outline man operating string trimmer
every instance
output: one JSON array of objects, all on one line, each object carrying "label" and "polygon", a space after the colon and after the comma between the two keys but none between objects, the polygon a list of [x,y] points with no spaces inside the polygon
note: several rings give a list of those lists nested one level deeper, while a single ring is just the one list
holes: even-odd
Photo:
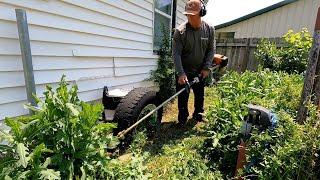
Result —
[{"label": "man operating string trimmer", "polygon": [[208,121],[202,118],[204,102],[204,88],[206,84],[211,85],[210,81],[212,78],[210,71],[219,72],[223,72],[227,63],[227,57],[219,54],[214,54],[214,28],[200,18],[206,14],[206,10],[204,2],[199,0],[190,0],[186,5],[184,14],[188,16],[188,21],[179,26],[176,30],[173,36],[173,54],[174,64],[177,72],[176,81],[176,88],[177,92],[172,96],[140,119],[128,128],[118,133],[118,137],[124,138],[127,133],[131,131],[165,105],[177,96],[178,96],[178,104],[179,112],[178,116],[179,124],[182,125],[186,123],[189,114],[188,111],[188,101],[190,89],[192,86],[195,98],[195,110],[193,114],[193,118],[198,121]]},{"label": "man operating string trimmer", "polygon": [[[188,21],[180,25],[175,31],[173,37],[173,56],[175,68],[177,73],[176,82],[176,90],[178,91],[185,87],[185,84],[200,75],[203,79],[209,77],[209,71],[212,65],[213,58],[215,53],[214,44],[214,35],[215,31],[213,26],[210,25],[201,18],[206,15],[206,10],[204,2],[201,0],[190,0],[186,5],[184,14],[187,15]],[[194,108],[193,119],[206,122],[207,120],[202,117],[204,102],[204,93],[205,81],[201,81],[192,86],[194,94]],[[188,108],[188,101],[189,95],[187,91],[185,91],[178,96],[178,110],[179,108],[178,120],[180,125],[185,124],[189,115]]]}]

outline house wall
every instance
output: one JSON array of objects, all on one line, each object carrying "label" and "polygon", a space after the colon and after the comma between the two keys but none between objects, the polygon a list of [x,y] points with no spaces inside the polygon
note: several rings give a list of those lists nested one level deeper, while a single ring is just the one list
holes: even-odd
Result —
[{"label": "house wall", "polygon": [[[79,88],[79,99],[86,101],[95,101],[102,98],[102,88],[107,85],[110,90],[117,88],[129,88],[147,86],[152,86],[154,83],[143,81],[150,76],[149,72],[156,68],[158,56],[153,53],[153,27],[154,9],[153,0],[92,0],[88,1],[70,0],[0,0],[0,101],[0,120],[6,117],[13,117],[27,114],[29,112],[22,107],[27,101],[21,56],[15,12],[16,7],[27,11],[35,80],[37,95],[43,98],[46,84],[56,88],[62,75],[66,74],[66,80],[71,84],[77,84]],[[184,4],[179,0],[178,5]],[[180,11],[176,15],[181,17]]]},{"label": "house wall", "polygon": [[178,0],[177,3],[177,12],[176,23],[176,27],[177,27],[181,24],[185,22],[187,19],[187,17],[186,16],[182,14],[185,10],[185,6],[188,0]]},{"label": "house wall", "polygon": [[260,38],[281,37],[288,32],[289,29],[291,29],[295,32],[301,32],[302,28],[307,27],[310,33],[313,34],[316,17],[318,9],[320,5],[320,0],[300,0],[281,7],[263,14],[224,28],[218,29],[217,32],[235,32],[235,38]]}]

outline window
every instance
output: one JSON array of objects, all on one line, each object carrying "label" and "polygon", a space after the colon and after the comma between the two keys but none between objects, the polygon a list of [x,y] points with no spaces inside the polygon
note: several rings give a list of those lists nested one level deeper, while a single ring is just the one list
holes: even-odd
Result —
[{"label": "window", "polygon": [[154,36],[153,43],[154,41],[153,48],[155,50],[159,50],[162,42],[163,38],[161,30],[161,24],[163,24],[166,30],[166,31],[170,32],[171,28],[172,28],[171,24],[172,18],[172,10],[173,8],[172,3],[173,5],[172,0],[156,0],[154,1],[155,5],[154,22]]},{"label": "window", "polygon": [[217,32],[216,37],[218,39],[234,39],[235,35],[235,32]]}]

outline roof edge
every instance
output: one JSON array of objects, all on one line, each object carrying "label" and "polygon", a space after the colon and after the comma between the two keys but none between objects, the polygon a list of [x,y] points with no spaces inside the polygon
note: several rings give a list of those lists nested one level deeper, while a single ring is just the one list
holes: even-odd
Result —
[{"label": "roof edge", "polygon": [[257,16],[268,12],[276,9],[291,3],[298,1],[299,0],[285,0],[280,2],[267,7],[262,9],[249,14],[236,19],[230,21],[225,23],[220,24],[215,26],[216,30],[219,29],[235,24],[246,20]]}]

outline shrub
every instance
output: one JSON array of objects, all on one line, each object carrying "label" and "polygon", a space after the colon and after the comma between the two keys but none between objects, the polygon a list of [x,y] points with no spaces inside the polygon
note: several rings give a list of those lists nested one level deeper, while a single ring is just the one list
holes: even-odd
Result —
[{"label": "shrub", "polygon": [[159,85],[160,90],[158,94],[159,94],[161,101],[163,101],[167,99],[172,96],[175,92],[175,72],[172,55],[171,42],[170,37],[170,33],[166,30],[164,24],[163,26],[162,24],[161,29],[163,36],[162,45],[161,43],[160,49],[158,52],[159,57],[157,69],[153,71],[151,71],[151,77],[150,79],[154,81],[157,85]]},{"label": "shrub", "polygon": [[295,33],[290,29],[283,37],[285,39],[285,43],[284,47],[277,48],[275,43],[273,43],[268,40],[264,39],[261,43],[257,45],[257,49],[254,54],[255,54],[256,59],[262,62],[263,67],[271,69],[277,71],[284,71],[288,73],[301,73],[305,71],[308,63],[309,53],[310,49],[312,45],[312,38],[308,32],[305,27],[301,32]]},{"label": "shrub", "polygon": [[259,60],[264,68],[268,68],[273,70],[277,70],[279,65],[280,58],[279,55],[279,51],[277,48],[276,44],[266,39],[263,39],[257,46],[257,48],[254,54],[257,60]]}]

